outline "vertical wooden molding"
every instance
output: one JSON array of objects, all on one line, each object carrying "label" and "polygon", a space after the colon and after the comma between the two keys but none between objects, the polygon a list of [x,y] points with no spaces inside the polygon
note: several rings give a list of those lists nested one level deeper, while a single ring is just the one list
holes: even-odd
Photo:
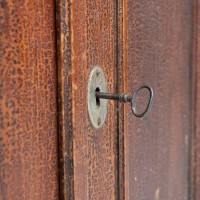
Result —
[{"label": "vertical wooden molding", "polygon": [[72,70],[71,62],[72,58],[71,41],[71,0],[56,0],[56,20],[57,42],[57,55],[58,77],[58,93],[59,127],[59,162],[60,184],[60,198],[64,200],[70,200],[74,199],[74,181],[73,172],[74,168],[73,161],[73,126],[72,122],[73,118],[72,103],[72,73],[70,73]]}]

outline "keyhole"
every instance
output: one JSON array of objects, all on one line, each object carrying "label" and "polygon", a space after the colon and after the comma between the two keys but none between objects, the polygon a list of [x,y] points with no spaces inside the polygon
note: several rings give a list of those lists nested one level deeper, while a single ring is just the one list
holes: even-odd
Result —
[{"label": "keyhole", "polygon": [[[96,97],[96,104],[99,108],[100,104],[100,99]],[[96,92],[100,92],[100,90],[98,86],[95,91]]]}]

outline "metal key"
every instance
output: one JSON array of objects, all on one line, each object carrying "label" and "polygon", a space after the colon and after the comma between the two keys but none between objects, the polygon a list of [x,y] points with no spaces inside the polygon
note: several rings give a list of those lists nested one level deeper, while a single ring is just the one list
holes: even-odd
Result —
[{"label": "metal key", "polygon": [[[106,93],[98,91],[95,92],[96,98],[99,99],[107,99],[119,101],[124,103],[131,102],[131,109],[133,113],[136,117],[140,117],[140,118],[145,116],[149,111],[152,105],[153,95],[153,89],[149,86],[145,85],[141,85],[134,91],[132,95],[125,93],[120,94]],[[149,100],[146,109],[141,113],[137,113],[135,105],[135,100],[138,93],[138,92],[143,89],[147,89],[149,91],[150,97],[149,95]]]}]

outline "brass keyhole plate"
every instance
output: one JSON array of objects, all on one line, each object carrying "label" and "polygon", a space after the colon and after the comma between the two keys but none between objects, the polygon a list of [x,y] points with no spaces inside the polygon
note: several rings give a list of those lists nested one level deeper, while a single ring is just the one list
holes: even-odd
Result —
[{"label": "brass keyhole plate", "polygon": [[88,111],[90,120],[92,124],[95,129],[99,129],[104,123],[106,118],[107,112],[107,100],[105,99],[100,99],[96,98],[95,93],[97,91],[103,92],[107,92],[107,88],[106,79],[104,75],[103,71],[100,67],[94,66],[96,67],[93,67],[89,75],[88,82]]}]

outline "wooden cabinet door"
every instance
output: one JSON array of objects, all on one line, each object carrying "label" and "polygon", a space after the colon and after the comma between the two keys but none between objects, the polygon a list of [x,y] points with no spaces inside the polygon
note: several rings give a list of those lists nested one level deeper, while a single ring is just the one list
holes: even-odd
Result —
[{"label": "wooden cabinet door", "polygon": [[87,1],[74,1],[71,3],[67,1],[57,1],[57,10],[58,62],[59,76],[58,80],[59,86],[59,96],[60,124],[59,128],[60,132],[60,145],[61,197],[65,199],[116,199],[118,195],[118,157],[117,132],[116,105],[113,101],[108,103],[108,112],[106,121],[102,128],[97,130],[93,128],[88,117],[87,100],[87,86],[89,73],[94,66],[100,66],[104,71],[107,81],[107,86],[109,91],[116,91],[116,73],[117,73],[115,56],[116,52],[115,45],[116,45],[115,30],[115,10],[116,2],[108,0],[102,1],[95,1],[91,0]]},{"label": "wooden cabinet door", "polygon": [[[189,180],[191,167],[189,167],[190,149],[190,143],[192,135],[192,78],[193,68],[192,64],[193,26],[193,8],[190,0],[149,1],[131,0],[127,0],[126,3],[126,49],[126,64],[125,68],[126,78],[126,90],[130,91],[137,85],[143,83],[151,85],[154,89],[154,101],[152,109],[148,116],[142,119],[134,118],[129,110],[125,107],[125,130],[124,134],[125,140],[125,198],[131,200],[136,199],[138,200],[157,199],[168,200],[184,200],[189,199],[189,191],[190,185]],[[138,100],[138,104],[144,103],[145,96],[142,94]]]},{"label": "wooden cabinet door", "polygon": [[[23,200],[27,199],[42,200],[46,199],[85,200],[200,200],[200,152],[199,148],[200,134],[199,111],[200,107],[199,60],[199,0],[96,0],[16,1],[0,0],[0,200]],[[87,99],[87,91],[88,77],[91,69],[96,66],[101,67],[105,74],[108,91],[114,93],[133,92],[136,87],[145,84],[151,86],[154,91],[154,96],[152,108],[147,116],[140,118],[135,117],[132,113],[129,105],[109,100],[106,119],[101,129],[95,129],[89,119]],[[148,95],[144,90],[138,94],[136,101],[137,109],[141,111],[146,107]]]},{"label": "wooden cabinet door", "polygon": [[37,0],[16,1],[0,0],[0,200],[51,200],[59,199],[58,170],[58,154],[57,107],[57,85],[56,50],[54,1],[50,0],[41,1]]},{"label": "wooden cabinet door", "polygon": [[[198,173],[197,153],[196,148],[199,142],[193,138],[198,139],[198,132],[195,133],[194,125],[198,123],[194,116],[196,94],[194,88],[198,91],[196,76],[194,72],[198,67],[195,57],[197,50],[196,41],[198,37],[197,26],[198,13],[197,8],[198,2],[187,0],[152,1],[146,0],[128,0],[112,1],[90,0],[84,1],[80,0],[71,2],[57,0],[57,19],[58,57],[60,127],[60,171],[61,197],[65,199],[120,199],[135,200],[160,199],[165,200],[198,198],[197,194],[198,178],[193,172]],[[101,129],[95,130],[92,126],[88,117],[87,104],[87,82],[90,71],[94,66],[100,66],[104,71],[106,78],[109,92],[132,92],[138,85],[145,84],[152,86],[154,90],[154,97],[152,109],[145,118],[136,118],[132,113],[129,106],[109,101],[106,121]],[[140,111],[145,107],[147,95],[143,92],[138,95],[137,106]]]}]

